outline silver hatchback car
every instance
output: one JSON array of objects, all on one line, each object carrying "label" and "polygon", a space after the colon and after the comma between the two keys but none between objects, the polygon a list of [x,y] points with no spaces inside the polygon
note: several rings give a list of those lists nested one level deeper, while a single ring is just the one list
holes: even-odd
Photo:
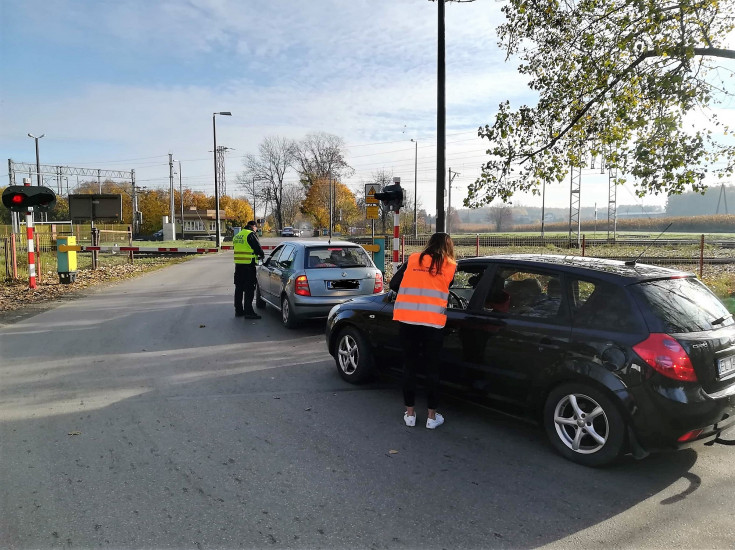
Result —
[{"label": "silver hatchback car", "polygon": [[303,319],[326,318],[332,307],[358,296],[377,294],[384,292],[383,275],[373,262],[370,256],[360,245],[344,241],[291,241],[280,244],[257,268],[256,307],[265,308],[267,303],[281,311],[282,323],[289,328],[294,328]]}]

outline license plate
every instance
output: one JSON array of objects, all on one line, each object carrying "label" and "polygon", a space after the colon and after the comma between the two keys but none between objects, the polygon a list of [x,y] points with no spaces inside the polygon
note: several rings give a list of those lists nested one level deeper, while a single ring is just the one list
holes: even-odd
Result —
[{"label": "license plate", "polygon": [[338,280],[336,281],[327,281],[327,289],[342,290],[359,289],[359,281],[355,280]]},{"label": "license plate", "polygon": [[728,376],[735,373],[735,356],[730,356],[718,360],[718,371],[720,378]]}]

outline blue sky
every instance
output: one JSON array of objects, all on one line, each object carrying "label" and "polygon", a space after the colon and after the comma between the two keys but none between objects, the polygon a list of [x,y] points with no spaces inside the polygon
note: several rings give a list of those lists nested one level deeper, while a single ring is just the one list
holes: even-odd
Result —
[{"label": "blue sky", "polygon": [[[347,159],[357,172],[347,183],[358,189],[379,169],[391,171],[410,187],[414,181],[414,139],[418,140],[418,198],[427,211],[434,212],[435,160],[437,3],[424,0],[86,0],[0,0],[0,66],[0,157],[20,162],[35,162],[34,143],[26,134],[47,134],[40,142],[41,163],[79,167],[136,171],[137,184],[151,188],[168,186],[168,152],[182,161],[183,186],[213,194],[211,113],[231,110],[233,117],[217,117],[217,143],[232,148],[227,157],[227,192],[232,195],[242,194],[233,177],[242,170],[241,155],[254,152],[265,136],[302,137],[310,132],[323,131],[341,136],[349,146]],[[495,28],[502,19],[501,2],[478,0],[472,3],[447,3],[447,166],[460,173],[453,189],[453,206],[478,174],[486,145],[476,137],[477,127],[490,122],[498,104],[508,98],[516,105],[534,100],[512,62],[508,64],[496,44]],[[607,179],[592,175],[583,182],[582,206],[607,203]],[[548,189],[547,206],[568,206],[568,187]],[[637,203],[630,190],[619,191],[618,203]],[[516,203],[535,204],[534,198],[519,197]]]}]

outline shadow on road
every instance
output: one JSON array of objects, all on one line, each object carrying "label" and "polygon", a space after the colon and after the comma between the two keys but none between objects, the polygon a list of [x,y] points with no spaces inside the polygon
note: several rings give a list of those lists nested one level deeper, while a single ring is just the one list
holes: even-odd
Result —
[{"label": "shadow on road", "polygon": [[[478,548],[528,548],[550,543],[606,521],[685,479],[687,489],[660,503],[671,506],[697,489],[696,476],[688,473],[698,458],[695,451],[656,455],[640,462],[628,460],[605,470],[586,469],[558,457],[545,442],[543,432],[533,425],[460,401],[448,400],[443,410],[448,422],[436,431],[403,426],[399,386],[387,380],[359,387],[342,382],[330,359],[279,365],[272,354],[265,365],[228,374],[218,363],[184,362],[178,379],[169,371],[151,381],[144,365],[125,365],[122,386],[141,380],[145,390],[103,406],[85,405],[86,397],[113,390],[113,373],[121,366],[109,363],[95,365],[98,372],[77,395],[80,402],[35,417],[20,417],[0,423],[3,444],[0,471],[0,547],[74,546],[165,547]],[[20,390],[31,400],[40,383],[29,383]],[[55,385],[74,384],[71,372],[68,379],[56,379]]]}]

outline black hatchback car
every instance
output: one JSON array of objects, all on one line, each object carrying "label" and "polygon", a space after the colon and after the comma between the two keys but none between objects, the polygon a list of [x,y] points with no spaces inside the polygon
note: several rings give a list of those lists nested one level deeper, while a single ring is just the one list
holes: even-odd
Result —
[{"label": "black hatchback car", "polygon": [[[442,381],[462,395],[519,414],[527,414],[541,422],[553,446],[566,458],[588,466],[602,466],[629,452],[639,459],[653,451],[681,448],[697,442],[715,442],[735,421],[735,323],[730,313],[710,290],[689,273],[633,262],[550,255],[503,255],[460,260],[450,292],[442,360]],[[342,303],[331,310],[325,332],[329,351],[335,358],[339,374],[348,382],[364,382],[379,366],[401,368],[398,323],[392,321],[394,292]]]}]

